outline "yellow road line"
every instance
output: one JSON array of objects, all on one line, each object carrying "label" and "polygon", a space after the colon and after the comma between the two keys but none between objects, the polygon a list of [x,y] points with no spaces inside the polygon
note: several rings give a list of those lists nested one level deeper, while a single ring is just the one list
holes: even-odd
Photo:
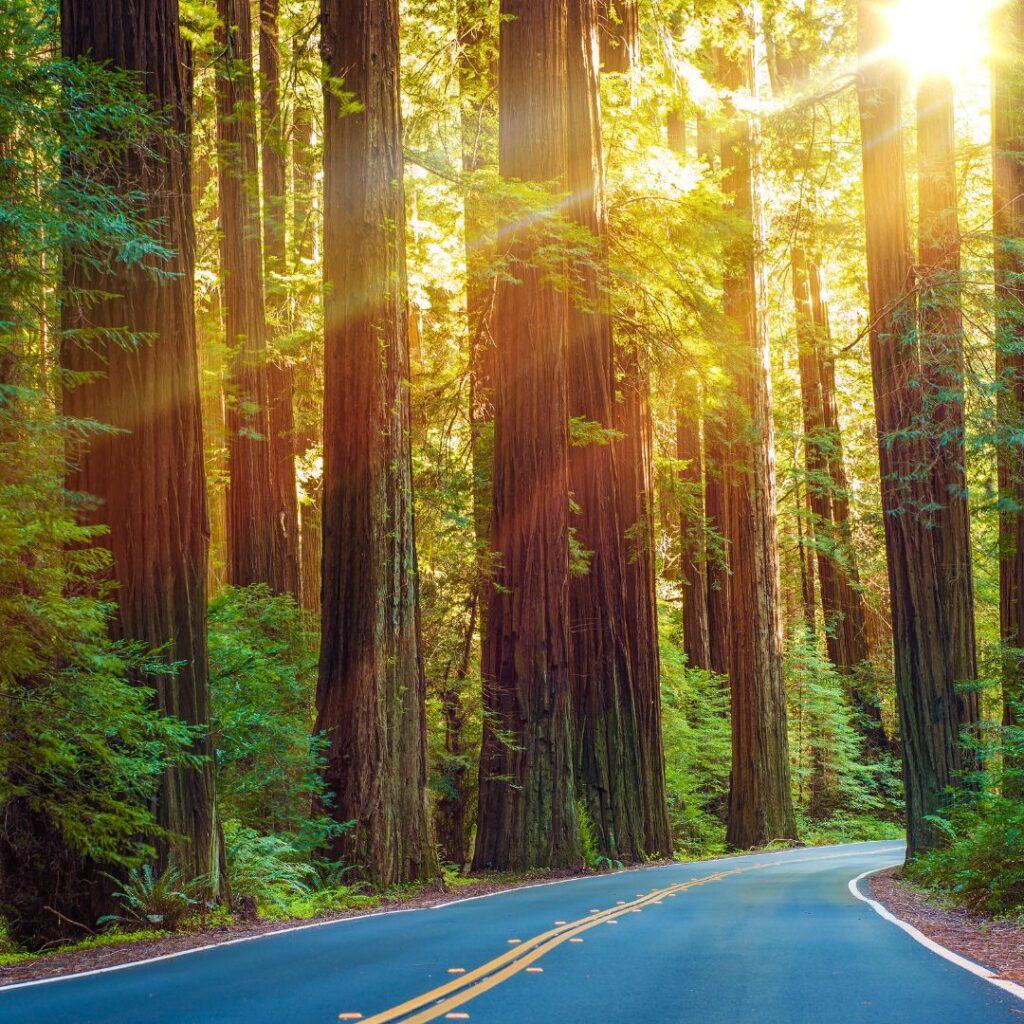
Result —
[{"label": "yellow road line", "polygon": [[501,955],[450,981],[380,1013],[363,1020],[362,1024],[423,1024],[442,1016],[507,980],[567,941],[583,942],[579,937],[582,933],[646,906],[661,905],[663,898],[732,876],[772,867],[864,855],[859,853],[839,854],[798,860],[789,859],[739,867],[690,880],[661,889],[655,889],[635,900],[617,905],[604,911],[592,911],[585,917],[564,924],[517,944]]},{"label": "yellow road line", "polygon": [[[364,1024],[387,1024],[461,989],[472,987],[475,995],[479,983],[501,974],[501,980],[519,971],[567,940],[636,908],[650,903],[670,891],[682,891],[750,868],[742,868],[680,883],[663,890],[656,890],[637,900],[596,913],[550,930],[520,943],[505,953],[453,980],[365,1020]],[[457,1000],[429,1007],[427,1015],[408,1018],[408,1024],[422,1020],[429,1020],[473,997],[464,993]]]}]

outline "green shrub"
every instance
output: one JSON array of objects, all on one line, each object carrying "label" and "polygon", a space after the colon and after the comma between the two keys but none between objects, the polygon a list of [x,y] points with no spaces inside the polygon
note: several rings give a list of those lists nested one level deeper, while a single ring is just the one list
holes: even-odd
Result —
[{"label": "green shrub", "polygon": [[246,588],[229,588],[211,602],[209,612],[212,724],[218,774],[218,800],[223,818],[234,820],[263,833],[308,832],[310,806],[322,793],[321,769],[323,741],[312,737],[317,666],[316,637],[304,628],[301,612],[291,596],[275,596],[263,585]]},{"label": "green shrub", "polygon": [[906,868],[906,877],[928,887],[943,890],[955,901],[971,908],[997,914],[1024,914],[1024,801],[991,796],[982,799],[973,805],[955,809],[943,821],[949,840],[947,846],[916,858]]},{"label": "green shrub", "polygon": [[[850,697],[851,678],[841,676],[814,638],[802,626],[791,635],[785,654],[790,757],[794,802],[798,815],[822,836],[862,835],[872,832],[869,821],[897,820],[901,789],[898,763],[888,754],[867,757],[862,733],[858,730]],[[831,832],[822,826],[831,821]]]},{"label": "green shrub", "polygon": [[669,817],[676,851],[684,855],[704,855],[725,849],[724,813],[728,795],[731,760],[731,734],[728,685],[724,679],[704,671],[687,667],[684,654],[672,638],[678,634],[678,610],[664,605],[660,611],[662,626],[660,643],[661,665],[662,718]]},{"label": "green shrub", "polygon": [[133,868],[120,891],[113,892],[121,907],[121,914],[102,916],[100,924],[116,922],[135,927],[151,929],[155,926],[170,932],[179,930],[187,918],[201,903],[209,889],[209,880],[202,878],[185,880],[176,866],[170,863],[159,875],[148,862],[140,868]]},{"label": "green shrub", "polygon": [[986,770],[980,774],[978,790],[963,797],[942,817],[931,819],[946,836],[946,846],[919,856],[907,865],[905,876],[927,887],[941,891],[956,902],[976,910],[1001,915],[1024,915],[1024,798],[1024,727],[994,726],[986,730],[982,737],[985,742],[981,754]]},{"label": "green shrub", "polygon": [[293,834],[265,835],[236,821],[229,820],[224,823],[224,833],[228,880],[232,897],[238,907],[248,900],[258,913],[267,917],[309,917],[331,910],[374,905],[376,901],[343,884],[342,879],[348,870],[337,862],[320,860]]}]

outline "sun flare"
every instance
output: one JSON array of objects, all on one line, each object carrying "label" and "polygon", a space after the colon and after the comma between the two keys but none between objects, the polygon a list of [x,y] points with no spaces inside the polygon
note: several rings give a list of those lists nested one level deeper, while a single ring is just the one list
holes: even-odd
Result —
[{"label": "sun flare", "polygon": [[976,68],[986,60],[990,49],[989,16],[999,0],[899,0],[889,11],[892,52],[904,62],[917,81],[931,74],[944,74],[956,79]]}]

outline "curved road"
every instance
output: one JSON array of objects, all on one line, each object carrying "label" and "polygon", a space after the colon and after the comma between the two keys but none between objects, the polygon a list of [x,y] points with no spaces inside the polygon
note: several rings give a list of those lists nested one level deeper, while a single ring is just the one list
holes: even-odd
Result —
[{"label": "curved road", "polygon": [[864,871],[902,860],[902,844],[872,843],[764,854],[605,875],[505,892],[433,909],[395,912],[295,930],[122,969],[49,983],[0,989],[0,1021],[9,1024],[326,1024],[343,1020],[388,1024],[468,1019],[479,1024],[588,1024],[642,1020],[647,1024],[734,1024],[1005,1024],[1021,1018],[1024,1002],[935,955],[849,894],[847,882]]}]

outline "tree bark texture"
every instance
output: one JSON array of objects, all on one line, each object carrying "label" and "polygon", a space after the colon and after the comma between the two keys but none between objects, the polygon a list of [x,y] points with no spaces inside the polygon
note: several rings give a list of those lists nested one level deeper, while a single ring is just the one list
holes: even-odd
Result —
[{"label": "tree bark texture", "polygon": [[[965,449],[964,362],[960,242],[957,206],[957,175],[954,128],[954,100],[952,84],[946,76],[928,76],[920,84],[917,98],[919,213],[919,323],[924,392],[925,437],[929,448],[931,497],[930,516],[937,555],[947,629],[951,644],[948,650],[955,684],[974,683],[978,677],[974,612],[974,591]],[[978,723],[980,713],[978,692],[961,692],[958,696],[961,717],[965,723]]]},{"label": "tree bark texture", "polygon": [[[568,425],[566,366],[567,299],[536,261],[537,250],[545,241],[535,225],[507,226],[504,257],[512,273],[498,279],[495,317],[494,470],[491,548],[497,561],[489,597],[483,667],[485,720],[480,770],[478,829],[473,863],[475,870],[573,866],[580,861],[573,754],[568,607],[569,568]],[[499,170],[506,179],[566,182],[566,0],[502,0],[499,54]]]},{"label": "tree bark texture", "polygon": [[[280,102],[280,63],[278,17],[279,0],[260,0],[259,43],[260,67],[261,155],[263,193],[263,249],[265,277],[267,284],[268,343],[285,328],[288,315],[286,229],[287,218],[286,167],[286,139]],[[283,590],[299,599],[301,584],[297,485],[295,468],[296,440],[293,403],[294,366],[286,354],[275,351],[269,354],[267,369],[269,415],[269,441],[274,502],[274,525],[280,535],[283,563]]]},{"label": "tree bark texture", "polygon": [[[496,356],[493,325],[496,277],[494,270],[494,232],[487,202],[470,182],[464,198],[465,241],[467,273],[467,325],[469,342],[470,418],[473,477],[473,514],[478,563],[478,593],[483,595],[491,577],[490,535],[492,507],[494,423],[493,394]],[[459,69],[463,173],[470,175],[497,166],[497,51],[496,26],[497,0],[461,0],[459,11],[460,54]],[[478,627],[482,646],[486,632],[486,602],[481,603]]]},{"label": "tree bark texture", "polygon": [[708,670],[711,665],[708,607],[708,588],[704,512],[704,471],[702,441],[700,425],[700,396],[694,380],[685,377],[676,415],[676,456],[682,465],[680,476],[683,489],[679,528],[680,548],[680,578],[683,606],[683,645],[690,667]]},{"label": "tree bark texture", "polygon": [[1010,439],[1024,420],[1024,255],[1020,246],[1024,235],[1024,2],[1013,0],[995,13],[995,37],[1000,42],[993,69],[993,149],[997,375],[1000,383],[998,415],[1003,436],[999,452],[1000,531],[1000,616],[1002,641],[1011,649],[1004,661],[1003,690],[1004,724],[1019,725],[1023,720],[1020,703],[1024,700],[1024,666],[1019,651],[1024,648],[1024,461],[1019,445]]},{"label": "tree bark texture", "polygon": [[[154,0],[144,8],[114,0],[63,0],[61,11],[62,51],[67,58],[86,56],[137,72],[156,109],[167,110],[170,131],[151,138],[152,158],[133,153],[106,170],[110,183],[139,190],[146,197],[145,215],[161,244],[176,255],[169,261],[126,263],[118,273],[98,278],[89,268],[88,254],[71,253],[66,260],[61,361],[67,371],[95,376],[64,391],[64,414],[113,426],[117,432],[98,433],[72,455],[67,487],[97,499],[82,513],[86,523],[106,525],[109,532],[97,541],[111,551],[118,609],[114,634],[165,651],[167,661],[178,665],[177,671],[154,682],[160,709],[196,726],[209,725],[208,669],[206,639],[206,563],[209,541],[193,296],[194,241],[190,183],[191,79],[190,54],[180,41],[177,0]],[[211,739],[198,739],[194,751],[208,760],[167,771],[156,807],[158,823],[173,835],[168,850],[186,877],[217,870],[218,854]],[[70,331],[131,331],[138,343],[77,343]],[[88,304],[75,297],[83,287],[110,295]]]},{"label": "tree bark texture", "polygon": [[[317,223],[313,204],[316,164],[314,149],[312,111],[304,97],[298,97],[293,109],[291,128],[292,150],[292,187],[291,230],[293,262],[292,271],[297,274],[313,260]],[[318,621],[321,608],[322,521],[321,509],[322,479],[309,479],[304,482],[304,494],[299,510],[300,601],[302,608]],[[320,399],[315,393],[323,388],[310,353],[305,351],[295,367],[299,386],[293,390],[293,409],[296,437],[296,455],[302,455],[315,447],[322,437],[322,412]],[[300,321],[299,315],[305,292],[295,287],[291,300],[293,329]],[[293,48],[293,59],[298,60],[301,53],[297,46]]]},{"label": "tree bark texture", "polygon": [[637,700],[643,778],[645,839],[649,851],[671,851],[671,841],[667,820],[661,716],[660,673],[654,543],[654,499],[653,434],[649,376],[644,355],[632,339],[623,339],[616,347],[619,383],[615,428],[624,436],[617,444],[619,525],[625,540],[626,625],[634,692]]},{"label": "tree bark texture", "polygon": [[[587,571],[570,579],[571,670],[577,759],[577,786],[601,852],[612,858],[638,860],[645,854],[644,803],[638,696],[634,691],[626,631],[624,539],[618,523],[616,449],[611,443],[590,443],[571,446],[569,456],[569,481],[578,514],[573,520],[577,542],[588,554]],[[612,329],[601,273],[606,230],[598,73],[598,35],[595,0],[568,0],[567,66],[568,190],[572,197],[565,212],[592,236],[598,252],[570,268],[579,294],[568,310],[568,396],[570,417],[612,429],[615,409],[615,368]]]},{"label": "tree bark texture", "polygon": [[965,763],[960,742],[965,717],[956,687],[954,645],[964,639],[950,637],[946,620],[939,555],[924,510],[930,500],[926,453],[917,433],[922,420],[920,355],[915,342],[916,308],[908,223],[901,104],[903,71],[893,57],[881,55],[887,36],[884,6],[862,0],[857,8],[860,61],[858,84],[862,139],[870,319],[870,344],[891,600],[897,700],[904,757],[904,776],[907,811],[908,857],[939,843],[941,834],[927,819],[943,809]]},{"label": "tree bark texture", "polygon": [[355,827],[335,841],[333,850],[381,886],[435,875],[437,868],[426,801],[425,685],[419,649],[418,593],[411,470],[408,331],[404,237],[405,222],[400,104],[397,0],[323,0],[321,47],[325,70],[357,98],[363,109],[343,112],[329,81],[324,87],[324,219],[325,353],[322,630],[316,729],[327,733],[325,782],[334,799],[328,811],[340,822],[355,820]]},{"label": "tree bark texture", "polygon": [[229,360],[229,391],[226,415],[229,477],[227,493],[228,546],[228,581],[233,585],[267,584],[275,594],[286,590],[284,545],[275,502],[269,407],[267,328],[265,317],[250,6],[247,0],[218,0],[218,28],[217,107],[222,293]]},{"label": "tree bark texture", "polygon": [[600,62],[605,72],[629,73],[639,63],[639,6],[637,0],[595,0],[600,36]]},{"label": "tree bark texture", "polygon": [[[727,468],[728,504],[726,531],[731,569],[728,650],[728,666],[732,698],[732,764],[727,840],[734,848],[745,849],[779,839],[794,839],[796,830],[791,796],[779,602],[779,555],[776,529],[774,444],[768,347],[762,308],[762,286],[759,262],[761,238],[756,179],[756,129],[746,115],[739,115],[722,144],[723,190],[732,197],[733,211],[744,227],[731,246],[725,281],[725,313],[738,349],[733,360],[732,401],[729,413],[731,449]],[[722,60],[723,83],[734,92],[753,88],[752,45],[748,45],[740,55]]]}]

